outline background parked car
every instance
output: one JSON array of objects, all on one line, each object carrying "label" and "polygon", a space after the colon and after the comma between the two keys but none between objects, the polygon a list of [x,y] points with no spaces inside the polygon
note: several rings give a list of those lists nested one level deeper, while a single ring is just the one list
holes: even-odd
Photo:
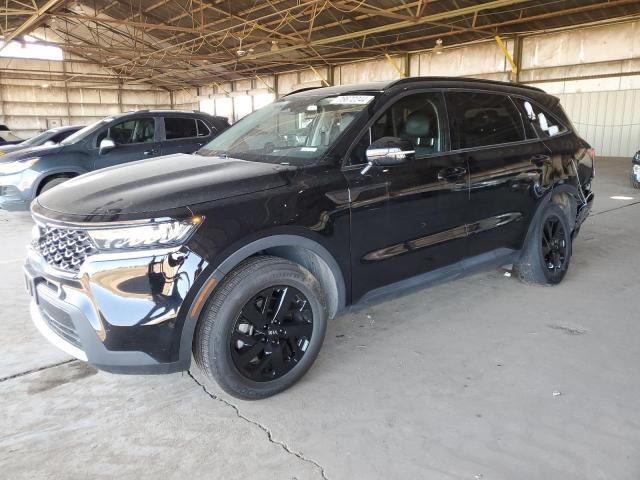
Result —
[{"label": "background parked car", "polygon": [[229,126],[228,119],[191,111],[177,111],[143,110],[106,118],[76,132],[57,145],[47,145],[29,148],[0,157],[0,207],[9,210],[26,210],[33,199],[41,193],[73,177],[95,170],[142,159],[177,153],[193,153],[215,137]]},{"label": "background parked car", "polygon": [[8,145],[3,145],[0,149],[0,156],[37,146],[46,145],[54,145],[59,143],[67,137],[83,128],[83,126],[65,126],[47,130],[29,139],[16,144]]},{"label": "background parked car", "polygon": [[640,190],[640,151],[638,151],[632,159],[632,163],[631,182],[633,187]]},{"label": "background parked car", "polygon": [[23,140],[12,133],[12,131],[5,125],[0,124],[0,145],[5,145],[16,144],[22,142]]}]

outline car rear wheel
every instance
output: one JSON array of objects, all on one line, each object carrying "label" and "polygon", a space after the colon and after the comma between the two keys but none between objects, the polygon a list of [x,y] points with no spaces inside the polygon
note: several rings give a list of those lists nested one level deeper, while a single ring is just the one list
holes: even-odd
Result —
[{"label": "car rear wheel", "polygon": [[533,228],[528,238],[520,259],[514,265],[515,271],[520,279],[526,283],[548,285],[554,285],[560,283],[565,276],[569,266],[572,252],[572,245],[571,230],[565,212],[559,205],[551,203],[545,209],[537,223]]},{"label": "car rear wheel", "polygon": [[201,369],[223,389],[233,396],[246,399],[258,399],[274,395],[290,387],[298,381],[312,365],[323,343],[327,321],[325,297],[319,282],[310,272],[299,265],[278,257],[260,256],[245,261],[227,276],[213,294],[201,315],[194,344],[194,356]]}]

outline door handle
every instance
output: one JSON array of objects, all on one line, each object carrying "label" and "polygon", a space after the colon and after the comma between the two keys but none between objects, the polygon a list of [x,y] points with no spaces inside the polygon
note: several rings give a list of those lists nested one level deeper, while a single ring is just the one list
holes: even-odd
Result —
[{"label": "door handle", "polygon": [[147,156],[152,155],[158,152],[154,149],[150,149],[143,152],[144,155]]},{"label": "door handle", "polygon": [[463,167],[450,167],[442,169],[437,172],[437,179],[440,181],[450,181],[458,179],[466,175],[467,169]]},{"label": "door handle", "polygon": [[548,165],[552,164],[551,163],[551,157],[547,155],[541,154],[536,154],[531,157],[531,162],[537,166]]}]

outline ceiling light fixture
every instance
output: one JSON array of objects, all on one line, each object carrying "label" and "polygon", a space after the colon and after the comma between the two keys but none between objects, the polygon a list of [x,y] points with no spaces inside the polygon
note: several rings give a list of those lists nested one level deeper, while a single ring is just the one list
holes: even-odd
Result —
[{"label": "ceiling light fixture", "polygon": [[433,52],[438,55],[442,54],[443,52],[443,41],[442,39],[438,39],[437,38],[435,47],[433,48]]}]

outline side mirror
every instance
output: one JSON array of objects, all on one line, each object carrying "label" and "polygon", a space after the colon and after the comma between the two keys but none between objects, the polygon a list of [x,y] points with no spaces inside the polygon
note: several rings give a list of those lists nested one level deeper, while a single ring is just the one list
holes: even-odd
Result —
[{"label": "side mirror", "polygon": [[414,158],[415,152],[412,142],[394,137],[384,137],[372,143],[366,151],[367,166],[362,170],[361,174],[366,174],[373,166],[394,166],[399,165]]},{"label": "side mirror", "polygon": [[112,150],[116,148],[116,145],[114,141],[108,138],[106,138],[101,140],[99,147],[99,154],[102,155],[107,153]]}]

